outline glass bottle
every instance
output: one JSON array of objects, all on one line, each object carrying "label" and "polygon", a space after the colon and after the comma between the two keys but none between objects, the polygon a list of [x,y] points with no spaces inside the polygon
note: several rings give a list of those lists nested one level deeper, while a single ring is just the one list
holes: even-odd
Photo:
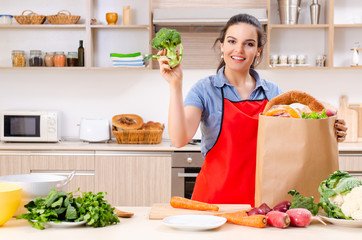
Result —
[{"label": "glass bottle", "polygon": [[70,67],[74,67],[78,66],[78,53],[76,52],[68,52],[67,57],[67,66]]},{"label": "glass bottle", "polygon": [[55,52],[55,55],[53,59],[54,61],[54,66],[57,67],[63,67],[65,66],[66,58],[64,54],[64,52],[60,51],[59,52]]},{"label": "glass bottle", "polygon": [[29,65],[30,67],[37,66],[42,66],[43,61],[42,57],[42,53],[41,50],[30,50]]},{"label": "glass bottle", "polygon": [[47,67],[53,67],[54,65],[54,58],[55,52],[46,52],[44,59],[45,65]]},{"label": "glass bottle", "polygon": [[13,67],[25,67],[26,65],[26,61],[25,57],[24,52],[23,50],[13,50],[12,53],[12,63]]},{"label": "glass bottle", "polygon": [[83,67],[84,67],[84,53],[83,40],[81,40],[79,41],[78,56],[78,66]]}]

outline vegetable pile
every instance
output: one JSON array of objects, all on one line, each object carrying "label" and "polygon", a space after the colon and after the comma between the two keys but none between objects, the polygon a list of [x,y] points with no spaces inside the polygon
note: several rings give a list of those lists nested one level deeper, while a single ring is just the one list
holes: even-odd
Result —
[{"label": "vegetable pile", "polygon": [[321,196],[319,204],[327,214],[331,218],[355,220],[362,220],[362,181],[352,176],[346,172],[341,171],[337,171],[332,174],[324,181],[322,181],[318,189]]},{"label": "vegetable pile", "polygon": [[72,192],[66,193],[62,191],[58,191],[53,188],[50,192],[47,197],[43,198],[39,197],[25,205],[25,208],[27,208],[28,212],[17,217],[17,219],[26,219],[32,227],[39,229],[44,229],[44,223],[51,222],[59,223],[60,222],[73,222],[86,221],[88,226],[98,227],[102,227],[113,224],[117,224],[119,221],[118,216],[114,214],[114,210],[107,201],[103,199],[106,193],[101,192],[94,194],[91,192],[83,192],[82,196],[74,197]]},{"label": "vegetable pile", "polygon": [[328,116],[325,109],[323,109],[322,112],[318,113],[314,111],[309,114],[305,114],[307,113],[303,112],[301,118],[304,119],[317,119],[328,118]]},{"label": "vegetable pile", "polygon": [[[177,30],[165,28],[161,28],[157,33],[155,37],[155,38],[152,39],[152,47],[156,49],[161,50],[166,49],[166,57],[170,59],[169,64],[171,68],[175,67],[181,62],[183,54],[183,46],[181,42],[181,36],[179,32]],[[152,57],[154,60],[162,56],[157,55],[153,55],[149,54],[150,55],[146,55],[145,60],[147,60]],[[178,45],[179,47],[179,52],[177,49],[176,51]]]}]

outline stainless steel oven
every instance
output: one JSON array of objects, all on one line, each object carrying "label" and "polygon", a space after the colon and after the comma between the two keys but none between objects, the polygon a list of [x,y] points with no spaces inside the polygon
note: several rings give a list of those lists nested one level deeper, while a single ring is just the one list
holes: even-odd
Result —
[{"label": "stainless steel oven", "polygon": [[172,184],[171,190],[172,196],[179,196],[187,198],[191,198],[197,176],[199,172],[204,161],[204,159],[201,152],[174,152],[172,155]]}]

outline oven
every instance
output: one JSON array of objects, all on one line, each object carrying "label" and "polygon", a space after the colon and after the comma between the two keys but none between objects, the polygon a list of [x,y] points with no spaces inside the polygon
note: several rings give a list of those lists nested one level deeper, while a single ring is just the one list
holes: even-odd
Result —
[{"label": "oven", "polygon": [[172,153],[172,177],[171,192],[172,196],[178,196],[187,198],[191,199],[196,179],[197,176],[201,169],[204,159],[200,151],[195,152],[176,152]]}]

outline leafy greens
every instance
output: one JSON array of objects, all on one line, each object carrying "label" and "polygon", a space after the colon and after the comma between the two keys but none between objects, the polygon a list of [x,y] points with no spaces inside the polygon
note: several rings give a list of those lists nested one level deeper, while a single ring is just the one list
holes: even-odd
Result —
[{"label": "leafy greens", "polygon": [[28,212],[17,217],[17,219],[26,219],[32,227],[39,229],[44,229],[44,223],[49,222],[72,222],[87,221],[87,225],[95,227],[103,227],[109,225],[119,223],[118,215],[114,214],[114,210],[107,201],[103,199],[106,193],[101,192],[94,194],[91,192],[83,192],[81,196],[74,197],[72,192],[66,193],[62,191],[58,191],[53,188],[48,195],[44,198],[39,197],[31,201],[24,206],[27,208]]},{"label": "leafy greens", "polygon": [[314,198],[312,195],[310,198],[301,196],[300,193],[295,190],[292,190],[287,193],[289,194],[293,196],[295,196],[294,197],[291,203],[291,209],[294,208],[303,208],[307,209],[315,216],[318,212],[319,208],[318,204],[315,204],[314,202]]},{"label": "leafy greens", "polygon": [[317,119],[328,118],[327,113],[326,115],[326,111],[324,108],[321,113],[318,113],[314,111],[311,113],[307,115],[304,111],[302,114],[302,118],[305,119]]}]

